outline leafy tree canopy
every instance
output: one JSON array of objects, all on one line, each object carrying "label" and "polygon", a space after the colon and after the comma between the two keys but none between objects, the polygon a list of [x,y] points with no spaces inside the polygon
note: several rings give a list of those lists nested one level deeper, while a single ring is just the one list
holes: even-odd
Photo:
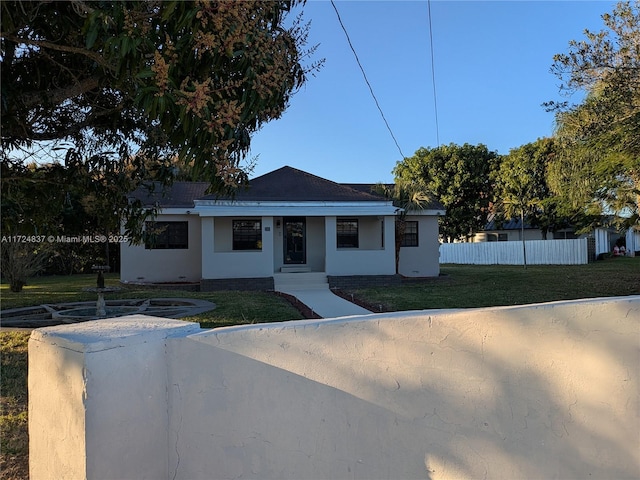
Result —
[{"label": "leafy tree canopy", "polygon": [[550,102],[548,106],[556,109],[557,132],[556,138],[563,148],[563,154],[557,157],[550,170],[549,181],[555,193],[564,197],[575,206],[579,206],[590,212],[599,211],[632,214],[627,223],[637,222],[640,201],[640,2],[620,2],[612,13],[603,15],[605,29],[599,32],[585,31],[585,40],[570,42],[568,53],[555,55],[552,70],[563,82],[561,90],[569,93],[579,90],[586,93],[585,100],[576,105]]},{"label": "leafy tree canopy", "polygon": [[431,195],[440,201],[447,211],[446,217],[440,217],[440,233],[450,241],[465,238],[474,234],[486,225],[489,208],[493,195],[490,173],[494,163],[498,161],[497,153],[491,152],[482,144],[475,146],[468,144],[460,145],[450,144],[431,149],[423,147],[416,151],[414,155],[397,163],[393,172],[399,184],[414,184],[421,190]]},{"label": "leafy tree canopy", "polygon": [[498,215],[508,219],[524,216],[530,225],[539,228],[545,238],[548,231],[555,231],[573,225],[582,220],[576,212],[563,204],[560,198],[552,192],[548,181],[549,169],[558,156],[559,148],[554,138],[542,138],[533,142],[511,150],[508,155],[502,157],[500,163],[492,173],[495,189],[496,201],[493,207]]},{"label": "leafy tree canopy", "polygon": [[305,50],[308,28],[300,18],[285,20],[299,0],[237,2],[233,1],[91,1],[74,0],[63,2],[37,1],[2,1],[0,44],[2,133],[2,232],[10,234],[116,234],[122,221],[131,240],[141,241],[144,217],[155,212],[127,200],[126,194],[152,179],[166,185],[179,175],[211,182],[211,192],[229,193],[247,181],[249,165],[244,163],[252,134],[266,122],[278,118],[288,106],[291,96],[321,64],[303,65],[314,49]]},{"label": "leafy tree canopy", "polygon": [[372,188],[372,192],[383,196],[392,201],[394,206],[397,207],[395,222],[395,254],[396,274],[399,274],[400,250],[406,234],[407,216],[418,211],[425,210],[433,199],[428,194],[421,190],[419,186],[415,183],[408,183],[404,182],[391,185],[381,183],[375,184]]},{"label": "leafy tree canopy", "polygon": [[237,2],[231,1],[93,1],[71,0],[66,2],[33,1],[3,1],[1,26],[2,138],[3,152],[34,148],[52,141],[66,140],[66,146],[85,159],[99,154],[103,161],[118,162],[133,155],[154,159],[176,155],[200,178],[212,182],[212,191],[222,191],[243,183],[247,176],[240,163],[249,148],[251,134],[267,121],[280,117],[293,94],[305,81],[307,74],[319,66],[304,67],[304,58],[314,50],[304,51],[308,27],[297,20],[289,27],[284,26],[285,17],[299,1],[295,0]]}]

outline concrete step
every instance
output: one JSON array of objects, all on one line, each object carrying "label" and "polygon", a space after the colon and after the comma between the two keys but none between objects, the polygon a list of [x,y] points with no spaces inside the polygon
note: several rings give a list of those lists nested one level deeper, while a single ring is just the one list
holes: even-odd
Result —
[{"label": "concrete step", "polygon": [[283,266],[280,268],[280,272],[283,273],[310,273],[312,268],[304,266],[290,265],[292,266]]},{"label": "concrete step", "polygon": [[328,282],[326,274],[323,272],[298,272],[294,273],[274,273],[274,287],[276,291],[299,289],[328,288]]}]

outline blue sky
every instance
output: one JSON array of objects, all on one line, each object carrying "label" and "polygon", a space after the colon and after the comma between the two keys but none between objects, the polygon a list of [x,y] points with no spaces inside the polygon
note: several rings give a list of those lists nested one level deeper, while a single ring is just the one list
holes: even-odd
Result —
[{"label": "blue sky", "polygon": [[[560,81],[549,71],[555,54],[567,51],[569,41],[583,39],[584,28],[599,32],[603,27],[602,14],[613,10],[615,1],[481,1],[431,0],[431,9],[439,138],[440,144],[484,144],[491,150],[505,155],[512,149],[553,133],[554,117],[540,105],[547,100],[563,100],[558,89]],[[292,99],[288,109],[281,118],[266,125],[253,137],[250,156],[259,156],[252,177],[288,165],[337,182],[393,182],[392,168],[402,157],[383,121],[352,53],[330,2],[309,0],[303,8],[305,20],[311,21],[309,45],[320,44],[314,58],[326,58],[324,66]],[[411,156],[420,147],[437,147],[437,141],[429,38],[428,5],[426,1],[335,1],[338,10],[380,105],[404,155]]]}]

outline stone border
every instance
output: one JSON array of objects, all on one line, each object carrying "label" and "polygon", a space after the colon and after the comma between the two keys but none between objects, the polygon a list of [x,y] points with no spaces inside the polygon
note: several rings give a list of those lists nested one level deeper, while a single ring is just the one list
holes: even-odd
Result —
[{"label": "stone border", "polygon": [[[73,309],[82,308],[90,308],[97,303],[90,301],[83,302],[72,302],[56,304],[45,304],[29,307],[10,309],[0,311],[0,328],[35,328],[94,320],[90,317],[82,320],[69,319],[66,321],[54,318],[54,312],[62,312]],[[127,299],[109,300],[105,302],[107,306],[138,306],[149,302],[139,314],[168,318],[180,318],[192,316],[212,310],[216,308],[216,304],[202,299],[183,298],[165,298],[137,299]]]}]

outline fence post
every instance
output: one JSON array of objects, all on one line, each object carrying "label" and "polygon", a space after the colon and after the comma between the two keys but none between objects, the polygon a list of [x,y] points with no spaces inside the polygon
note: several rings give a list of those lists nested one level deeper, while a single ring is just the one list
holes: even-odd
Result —
[{"label": "fence post", "polygon": [[199,325],[182,321],[136,315],[115,319],[98,320],[70,326],[51,327],[34,330],[29,341],[29,462],[31,479],[135,478],[140,479],[162,479],[168,476],[168,449],[167,364],[165,356],[165,344],[168,337],[199,331]]}]

